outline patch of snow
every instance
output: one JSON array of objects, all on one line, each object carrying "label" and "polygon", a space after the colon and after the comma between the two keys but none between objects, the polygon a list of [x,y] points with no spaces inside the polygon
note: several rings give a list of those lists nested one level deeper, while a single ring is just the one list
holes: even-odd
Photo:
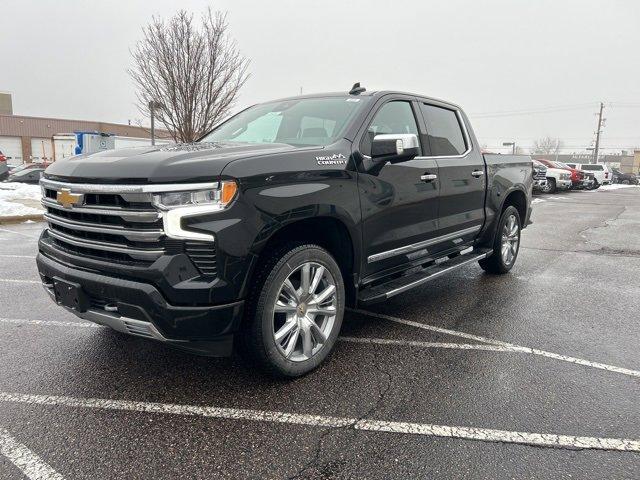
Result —
[{"label": "patch of snow", "polygon": [[534,204],[541,203],[545,202],[545,200],[540,198],[534,198],[531,203]]},{"label": "patch of snow", "polygon": [[621,189],[625,189],[630,188],[639,189],[640,187],[639,185],[632,185],[616,184],[613,184],[609,185],[603,185],[595,191],[604,191]]},{"label": "patch of snow", "polygon": [[0,183],[0,217],[7,216],[20,216],[41,214],[44,211],[40,208],[37,208],[23,204],[22,201],[29,203],[39,202],[41,199],[41,190],[39,185],[35,185],[13,182],[9,183]]}]

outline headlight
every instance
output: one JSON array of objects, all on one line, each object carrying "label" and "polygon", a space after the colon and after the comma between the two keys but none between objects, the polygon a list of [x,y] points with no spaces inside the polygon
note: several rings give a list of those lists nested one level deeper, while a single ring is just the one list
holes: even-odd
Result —
[{"label": "headlight", "polygon": [[236,196],[238,188],[236,181],[225,180],[220,182],[215,187],[204,190],[176,192],[166,192],[154,194],[154,203],[162,212],[164,231],[169,238],[185,240],[191,240],[214,241],[214,236],[210,233],[183,227],[183,219],[218,212],[226,208]]},{"label": "headlight", "polygon": [[205,206],[211,206],[221,210],[227,207],[235,197],[237,192],[237,185],[235,181],[224,180],[218,183],[216,187],[207,190],[159,193],[154,195],[154,204],[162,210],[170,210],[182,207]]}]

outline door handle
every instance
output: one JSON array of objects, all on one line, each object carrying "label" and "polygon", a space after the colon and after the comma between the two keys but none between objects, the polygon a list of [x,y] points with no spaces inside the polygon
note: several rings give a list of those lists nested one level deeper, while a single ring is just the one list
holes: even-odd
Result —
[{"label": "door handle", "polygon": [[473,176],[477,178],[478,178],[483,175],[484,175],[484,171],[482,170],[475,170],[470,174]]},{"label": "door handle", "polygon": [[428,182],[432,181],[438,178],[436,174],[423,174],[425,175],[421,175],[420,179],[423,181]]}]

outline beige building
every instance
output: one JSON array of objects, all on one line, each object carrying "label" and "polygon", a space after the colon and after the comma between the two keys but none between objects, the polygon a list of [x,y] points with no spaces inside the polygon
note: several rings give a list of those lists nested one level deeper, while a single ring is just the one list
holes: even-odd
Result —
[{"label": "beige building", "polygon": [[631,173],[640,174],[640,150],[634,150],[634,156],[632,157],[632,161],[630,165],[621,165],[621,170],[626,173]]},{"label": "beige building", "polygon": [[[11,96],[7,94],[0,94],[0,151],[7,157],[9,165],[35,161],[51,161],[70,156],[74,154],[76,142],[74,132],[95,132],[111,134],[115,135],[115,148],[121,148],[125,147],[150,144],[150,134],[147,129],[135,126],[93,121],[74,120],[13,115],[11,107]],[[159,139],[169,139],[166,131],[161,130],[156,132]],[[157,143],[167,143],[168,140],[161,140]]]}]

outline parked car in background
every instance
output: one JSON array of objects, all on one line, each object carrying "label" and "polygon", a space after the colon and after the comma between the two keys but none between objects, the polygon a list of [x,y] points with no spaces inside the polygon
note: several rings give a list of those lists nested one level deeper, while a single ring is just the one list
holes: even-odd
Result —
[{"label": "parked car in background", "polygon": [[596,189],[603,185],[608,185],[612,183],[612,179],[613,175],[609,168],[604,164],[596,163],[598,164],[585,164],[572,163],[568,164],[574,168],[593,173],[594,175],[594,183],[590,189]]},{"label": "parked car in background", "polygon": [[612,170],[612,177],[613,175],[612,182],[615,184],[638,185],[639,181],[637,175],[624,173],[614,168]]},{"label": "parked car in background", "polygon": [[7,164],[7,160],[5,155],[0,151],[0,181],[6,180],[8,178],[9,174],[9,168]]},{"label": "parked car in background", "polygon": [[13,167],[9,169],[9,175],[13,175],[21,171],[32,169],[46,169],[52,162],[34,162],[32,163],[26,163]]},{"label": "parked car in background", "polygon": [[534,160],[547,168],[546,173],[546,178],[547,182],[545,186],[540,189],[544,193],[553,193],[559,190],[566,190],[570,189],[572,185],[571,176],[571,172],[568,170],[563,168],[559,168],[552,162],[547,163],[541,160]]},{"label": "parked car in background", "polygon": [[32,168],[24,169],[8,176],[8,182],[17,182],[34,184],[38,184],[43,175],[45,168],[41,167],[36,168]]},{"label": "parked car in background", "polygon": [[592,174],[571,166],[568,164],[561,162],[555,162],[559,167],[567,169],[571,172],[572,188],[575,189],[581,189],[588,188],[592,186],[594,181],[594,175]]},{"label": "parked car in background", "polygon": [[571,167],[568,165],[561,162],[553,161],[545,159],[539,159],[540,162],[549,168],[557,168],[565,170],[570,172],[571,188],[575,189],[579,189],[584,188],[584,174],[581,170]]},{"label": "parked car in background", "polygon": [[580,167],[581,164],[571,163],[565,163],[566,166],[573,169],[578,169],[583,173],[584,177],[583,184],[583,188],[590,190],[594,188],[596,183],[594,172],[590,171],[581,170]]},{"label": "parked car in background", "polygon": [[533,168],[533,187],[534,191],[543,191],[547,186],[547,177],[546,179],[547,167],[543,164],[536,160],[532,160]]}]

